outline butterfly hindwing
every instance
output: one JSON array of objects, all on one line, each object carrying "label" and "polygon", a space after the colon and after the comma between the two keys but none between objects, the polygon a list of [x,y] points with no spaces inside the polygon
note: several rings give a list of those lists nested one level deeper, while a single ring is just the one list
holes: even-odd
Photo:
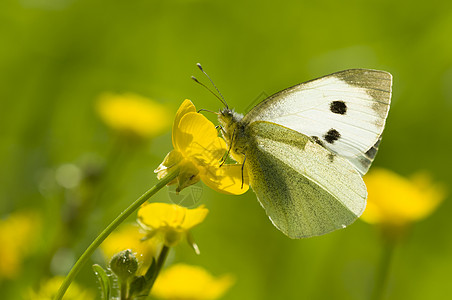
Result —
[{"label": "butterfly hindwing", "polygon": [[310,138],[296,131],[272,123],[259,121],[251,123],[247,128],[247,134],[248,144],[245,163],[250,177],[250,183],[260,202],[275,226],[291,238],[299,238],[320,235],[350,225],[365,209],[367,192],[363,181],[359,173],[344,159],[332,153],[316,143]]},{"label": "butterfly hindwing", "polygon": [[271,96],[256,106],[244,117],[243,122],[249,124],[258,121],[267,121],[281,125],[309,136],[319,144],[332,152],[348,159],[361,174],[365,175],[376,153],[366,153],[376,149],[384,127],[389,108],[391,93],[392,77],[388,72],[363,69],[352,69],[339,72],[306,82],[284,90]]}]

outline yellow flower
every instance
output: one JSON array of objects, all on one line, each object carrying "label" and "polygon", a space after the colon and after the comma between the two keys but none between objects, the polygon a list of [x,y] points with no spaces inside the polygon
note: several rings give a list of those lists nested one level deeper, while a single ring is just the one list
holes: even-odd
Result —
[{"label": "yellow flower", "polygon": [[238,164],[224,165],[220,167],[220,161],[228,150],[223,139],[219,137],[215,126],[206,117],[196,112],[196,108],[190,100],[185,100],[177,112],[172,131],[172,141],[174,149],[166,157],[162,163],[155,171],[160,180],[173,169],[179,169],[179,176],[170,184],[178,184],[176,191],[178,192],[184,188],[196,183],[201,180],[208,186],[217,191],[228,194],[242,194],[248,190],[246,171],[244,169],[244,181],[242,189],[242,165]]},{"label": "yellow flower", "polygon": [[107,125],[120,133],[140,138],[147,138],[155,136],[164,132],[170,126],[170,115],[166,107],[157,102],[151,100],[131,93],[121,95],[106,93],[100,97],[96,108],[101,118]]},{"label": "yellow flower", "polygon": [[222,297],[227,290],[232,286],[234,279],[229,275],[224,275],[218,278],[214,277],[201,267],[191,266],[184,264],[176,264],[163,271],[156,281],[151,293],[154,296],[160,299],[175,300],[213,300]]},{"label": "yellow flower", "polygon": [[[173,204],[159,203],[150,203],[140,208],[138,212],[138,222],[144,230],[148,232],[148,236],[152,237],[156,236],[162,239],[165,245],[169,247],[173,246],[180,242],[185,237],[189,237],[189,230],[203,221],[208,213],[208,209],[203,206],[197,207],[199,208],[190,209]],[[188,240],[194,248],[197,252],[197,247],[192,241]]]},{"label": "yellow flower", "polygon": [[368,191],[368,200],[367,207],[361,218],[368,223],[379,225],[385,229],[392,230],[395,234],[399,231],[403,231],[409,224],[422,219],[430,215],[444,199],[446,194],[443,186],[437,184],[433,184],[430,177],[425,173],[418,173],[410,179],[405,178],[389,170],[374,168],[364,179],[366,183]]},{"label": "yellow flower", "polygon": [[146,235],[144,233],[140,233],[139,227],[133,224],[127,224],[111,234],[101,245],[100,248],[109,262],[113,256],[121,251],[130,249],[139,262],[138,274],[143,275],[152,262],[152,259],[156,254],[158,246],[154,239],[145,239]]},{"label": "yellow flower", "polygon": [[37,214],[33,212],[15,212],[5,219],[0,221],[0,279],[5,278],[12,279],[17,277],[20,273],[22,266],[22,262],[27,255],[31,253],[36,239],[39,235],[41,222]]},{"label": "yellow flower", "polygon": [[[53,300],[56,294],[64,279],[64,277],[57,276],[49,279],[41,283],[39,290],[36,292],[31,290],[25,299],[29,300]],[[90,290],[82,289],[77,283],[73,282],[69,287],[67,292],[64,297],[65,300],[94,300],[95,298],[94,293]]]}]

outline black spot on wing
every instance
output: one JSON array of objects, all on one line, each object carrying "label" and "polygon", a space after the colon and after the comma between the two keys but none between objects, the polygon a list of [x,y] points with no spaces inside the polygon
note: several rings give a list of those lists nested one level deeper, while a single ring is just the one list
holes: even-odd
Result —
[{"label": "black spot on wing", "polygon": [[324,138],[327,142],[331,144],[333,143],[340,138],[341,135],[340,134],[336,129],[331,128],[324,136]]},{"label": "black spot on wing", "polygon": [[330,104],[330,108],[331,112],[336,113],[334,114],[339,114],[343,115],[345,114],[347,110],[347,106],[344,101],[338,100],[336,101],[332,101]]},{"label": "black spot on wing", "polygon": [[329,153],[331,154],[328,154],[328,159],[330,163],[333,163],[334,161],[335,155],[333,153]]},{"label": "black spot on wing", "polygon": [[324,144],[322,140],[320,140],[318,136],[311,136],[311,137],[314,141],[315,142],[321,146],[324,147]]}]

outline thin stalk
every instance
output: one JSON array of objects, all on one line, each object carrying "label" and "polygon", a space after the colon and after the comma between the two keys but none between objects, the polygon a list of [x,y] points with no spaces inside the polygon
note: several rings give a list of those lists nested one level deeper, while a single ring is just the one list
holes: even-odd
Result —
[{"label": "thin stalk", "polygon": [[159,274],[161,269],[162,269],[163,265],[164,264],[169,251],[169,247],[165,246],[163,246],[162,251],[160,251],[159,259],[157,261],[157,267],[150,283],[151,290],[154,283],[156,279]]},{"label": "thin stalk", "polygon": [[69,286],[77,274],[80,270],[85,264],[93,253],[98,247],[109,235],[116,228],[128,217],[145,202],[151,197],[158,191],[175,178],[178,174],[178,170],[176,170],[169,174],[158,182],[158,183],[147,191],[140,197],[136,200],[126,209],[117,216],[114,221],[107,226],[97,237],[85,251],[80,257],[74,265],[66,277],[59,289],[54,299],[55,300],[61,300]]},{"label": "thin stalk", "polygon": [[155,281],[158,276],[161,269],[167,257],[170,248],[166,246],[163,246],[163,247],[158,258],[156,267],[155,272],[149,283],[149,293]]},{"label": "thin stalk", "polygon": [[390,240],[390,241],[384,239],[382,252],[379,264],[376,275],[376,279],[374,288],[371,299],[374,300],[379,300],[383,299],[386,291],[389,274],[390,267],[394,251],[395,245],[394,241]]}]

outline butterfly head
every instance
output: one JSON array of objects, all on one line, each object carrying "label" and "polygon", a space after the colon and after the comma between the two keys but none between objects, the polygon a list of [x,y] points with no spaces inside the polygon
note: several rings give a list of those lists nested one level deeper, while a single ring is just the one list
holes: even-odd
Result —
[{"label": "butterfly head", "polygon": [[220,123],[225,130],[229,127],[234,126],[232,125],[238,123],[242,120],[243,116],[243,115],[238,113],[233,110],[226,107],[220,110],[218,118]]},{"label": "butterfly head", "polygon": [[221,109],[218,116],[219,121],[222,128],[222,132],[225,139],[228,144],[229,144],[232,139],[234,132],[237,131],[239,124],[243,117],[243,115],[238,113],[233,110],[226,107],[222,109]]}]

